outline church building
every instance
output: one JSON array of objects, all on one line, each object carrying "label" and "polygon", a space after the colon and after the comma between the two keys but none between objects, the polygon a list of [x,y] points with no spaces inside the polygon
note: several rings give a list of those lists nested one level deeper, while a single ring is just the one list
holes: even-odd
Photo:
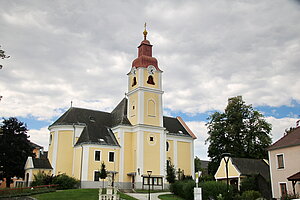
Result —
[{"label": "church building", "polygon": [[[128,74],[128,90],[124,99],[114,108],[112,112],[106,112],[74,107],[69,108],[65,113],[49,126],[50,135],[48,153],[48,159],[52,168],[51,172],[56,175],[63,173],[76,178],[80,180],[81,188],[93,188],[98,187],[102,184],[99,178],[101,163],[104,162],[107,170],[113,177],[114,185],[122,189],[142,188],[149,183],[155,188],[165,187],[168,183],[166,179],[166,169],[168,164],[174,165],[177,171],[179,169],[187,176],[194,176],[194,141],[196,137],[186,124],[181,117],[171,117],[163,116],[163,101],[162,76],[163,72],[159,67],[157,59],[152,56],[152,46],[147,39],[147,32],[145,28],[144,35],[144,39],[138,47],[138,57],[133,61]],[[33,167],[29,162],[27,165]],[[151,174],[150,179],[148,179],[150,172]]]}]

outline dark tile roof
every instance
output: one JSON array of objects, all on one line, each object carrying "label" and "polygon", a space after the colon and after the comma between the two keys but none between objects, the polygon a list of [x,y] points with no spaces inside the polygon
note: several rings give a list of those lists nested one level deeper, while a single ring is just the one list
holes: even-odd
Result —
[{"label": "dark tile roof", "polygon": [[238,169],[242,175],[246,175],[259,174],[265,178],[266,180],[270,180],[269,166],[263,159],[259,159],[241,158],[233,158],[233,157],[231,158],[233,163]]},{"label": "dark tile roof", "polygon": [[[119,146],[119,145],[111,129],[112,128],[119,125],[124,125],[131,126],[131,124],[127,117],[127,107],[128,101],[125,97],[116,107],[111,113],[93,110],[80,108],[72,107],[68,110],[49,127],[53,126],[62,125],[81,125],[85,126],[76,144],[76,145],[89,143],[93,144],[97,144]],[[164,126],[169,133],[167,134],[179,136],[190,137],[192,136],[188,132],[183,126],[177,118],[163,116],[163,122]]]},{"label": "dark tile roof", "polygon": [[170,117],[164,116],[163,119],[163,125],[169,133],[167,134],[179,136],[191,137],[191,136],[187,131],[182,125],[177,118]]},{"label": "dark tile roof", "polygon": [[290,180],[288,181],[300,181],[300,171],[298,172],[295,174],[294,174],[286,179]]},{"label": "dark tile roof", "polygon": [[36,158],[32,158],[33,162],[33,165],[35,169],[53,169],[48,159]]},{"label": "dark tile roof", "polygon": [[300,145],[300,127],[297,127],[289,133],[284,136],[278,140],[268,148],[268,150],[272,150],[282,148],[293,146]]},{"label": "dark tile roof", "polygon": [[42,149],[43,147],[34,143],[30,141],[30,145],[34,148],[37,148]]},{"label": "dark tile roof", "polygon": [[208,169],[208,165],[210,162],[211,161],[200,160],[201,166],[201,168],[206,169]]},{"label": "dark tile roof", "polygon": [[125,98],[123,98],[123,99],[116,107],[111,113],[112,115],[112,126],[121,125],[131,125],[127,117],[127,104],[128,100]]}]

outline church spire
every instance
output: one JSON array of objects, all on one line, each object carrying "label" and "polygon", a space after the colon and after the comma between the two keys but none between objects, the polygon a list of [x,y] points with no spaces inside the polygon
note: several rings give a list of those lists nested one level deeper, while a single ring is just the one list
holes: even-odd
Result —
[{"label": "church spire", "polygon": [[148,40],[147,41],[147,36],[148,32],[146,28],[146,24],[147,25],[145,22],[144,27],[144,32],[143,30],[144,39],[138,47],[138,56],[132,63],[132,67],[136,67],[137,68],[142,67],[146,68],[150,65],[153,65],[157,70],[161,71],[158,67],[158,63],[156,59],[157,58],[152,57],[152,46]]},{"label": "church spire", "polygon": [[146,23],[145,21],[144,28],[144,33],[143,31],[144,37],[144,39],[145,41],[148,33],[146,29]]}]

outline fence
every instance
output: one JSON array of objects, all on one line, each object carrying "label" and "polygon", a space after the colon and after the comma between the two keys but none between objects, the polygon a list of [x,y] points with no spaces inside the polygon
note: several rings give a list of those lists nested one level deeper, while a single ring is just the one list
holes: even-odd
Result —
[{"label": "fence", "polygon": [[1,189],[0,192],[0,198],[3,197],[12,197],[25,196],[42,193],[51,192],[56,191],[56,187],[59,185],[43,185],[41,186],[29,187],[17,188],[13,188]]}]

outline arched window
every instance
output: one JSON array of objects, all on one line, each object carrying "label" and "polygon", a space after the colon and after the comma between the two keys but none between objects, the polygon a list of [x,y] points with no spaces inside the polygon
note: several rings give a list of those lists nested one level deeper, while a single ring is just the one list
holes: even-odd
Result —
[{"label": "arched window", "polygon": [[169,142],[166,142],[166,151],[169,151]]},{"label": "arched window", "polygon": [[155,116],[156,115],[155,102],[155,101],[151,99],[149,100],[148,101],[148,116]]},{"label": "arched window", "polygon": [[155,85],[153,78],[154,77],[150,75],[148,78],[147,83],[153,85]]},{"label": "arched window", "polygon": [[132,87],[136,85],[137,83],[136,77],[133,78]]}]

